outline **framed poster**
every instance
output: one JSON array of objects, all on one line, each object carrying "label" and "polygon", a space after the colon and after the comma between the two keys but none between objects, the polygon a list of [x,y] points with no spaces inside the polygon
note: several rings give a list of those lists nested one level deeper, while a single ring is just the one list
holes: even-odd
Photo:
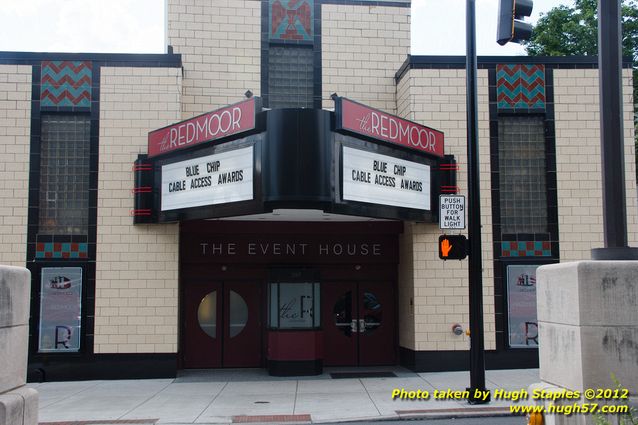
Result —
[{"label": "framed poster", "polygon": [[80,348],[81,314],[82,280],[82,267],[58,267],[54,268],[41,268],[41,291],[39,329],[39,343],[38,348],[39,352],[78,352]]},{"label": "framed poster", "polygon": [[508,334],[509,346],[513,348],[527,348],[538,347],[538,332],[537,315],[536,292],[536,270],[541,265],[507,265],[507,296],[508,318]]},{"label": "framed poster", "polygon": [[307,329],[318,328],[320,325],[320,296],[318,283],[270,283],[270,301],[269,324],[271,328],[278,329]]}]

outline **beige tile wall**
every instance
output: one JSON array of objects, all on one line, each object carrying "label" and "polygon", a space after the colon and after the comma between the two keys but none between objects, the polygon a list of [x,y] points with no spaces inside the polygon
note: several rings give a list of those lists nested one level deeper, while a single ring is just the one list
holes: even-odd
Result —
[{"label": "beige tile wall", "polygon": [[[555,103],[557,172],[560,254],[561,261],[591,259],[590,249],[603,246],[602,188],[600,146],[599,86],[597,70],[572,69],[555,69],[554,74],[554,99]],[[628,240],[632,246],[638,246],[638,220],[635,165],[632,82],[631,69],[624,69],[623,74],[623,98],[625,149],[625,164],[627,203]]]},{"label": "beige tile wall", "polygon": [[[403,304],[408,298],[413,297],[413,307],[401,313],[400,323],[410,324],[400,331],[400,345],[415,350],[466,350],[470,346],[466,336],[453,336],[451,330],[453,323],[460,323],[466,330],[469,326],[468,261],[443,261],[438,258],[438,238],[442,233],[437,224],[405,223],[405,229],[401,241],[401,262],[399,276],[399,298]],[[404,117],[445,132],[445,154],[454,154],[460,167],[458,174],[459,193],[467,196],[467,160],[465,88],[465,70],[421,70],[411,69],[402,79],[397,88],[399,114]],[[486,349],[495,349],[495,337],[491,190],[482,190],[481,195],[481,222],[483,227],[482,242],[485,342]],[[488,81],[486,70],[480,70],[478,75],[479,105],[480,180],[482,187],[490,188]],[[413,321],[414,335],[410,335]]]},{"label": "beige tile wall", "polygon": [[322,6],[322,92],[323,108],[330,109],[335,106],[329,96],[335,92],[339,95],[350,98],[391,113],[396,113],[396,85],[394,79],[395,72],[405,60],[410,50],[410,8],[400,7],[348,5],[337,5],[327,4]]},{"label": "beige tile wall", "polygon": [[95,353],[173,353],[177,351],[178,285],[178,226],[174,224],[156,225],[132,225],[133,196],[131,190],[133,186],[132,165],[138,154],[147,152],[147,132],[180,120],[181,108],[182,71],[178,68],[103,68],[101,69],[100,134],[96,274]]},{"label": "beige tile wall", "polygon": [[32,66],[0,65],[0,264],[25,267],[26,261],[28,205],[28,184],[30,135]]},{"label": "beige tile wall", "polygon": [[174,47],[174,53],[181,53],[184,70],[182,99],[183,105],[182,118],[185,119],[242,100],[245,92],[249,89],[256,95],[260,95],[261,67],[261,2],[257,0],[168,0],[168,43]]},{"label": "beige tile wall", "polygon": [[[404,222],[404,231],[399,237],[399,243],[400,261],[398,267],[398,304],[400,307],[398,310],[399,328],[399,345],[414,350],[416,346],[415,331],[415,307],[414,303],[415,293],[414,277],[415,273],[414,232],[414,223]],[[397,86],[397,114],[408,119],[412,119],[412,103],[411,95],[413,80],[411,73],[407,73],[399,82]]]}]

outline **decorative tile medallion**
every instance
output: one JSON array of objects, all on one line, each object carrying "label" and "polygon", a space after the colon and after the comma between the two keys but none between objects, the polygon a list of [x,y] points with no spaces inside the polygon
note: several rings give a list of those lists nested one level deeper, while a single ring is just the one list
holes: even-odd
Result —
[{"label": "decorative tile medallion", "polygon": [[502,257],[526,257],[551,256],[551,242],[547,241],[510,241],[508,242],[501,242]]},{"label": "decorative tile medallion", "polygon": [[42,61],[41,84],[41,107],[91,107],[92,62],[88,61]]},{"label": "decorative tile medallion", "polygon": [[84,259],[88,257],[88,243],[66,243],[44,242],[38,242],[36,245],[36,258],[41,259]]},{"label": "decorative tile medallion", "polygon": [[513,65],[497,65],[496,70],[497,92],[498,109],[506,109],[524,108],[531,109],[545,109],[545,70],[544,65],[526,65],[517,64]]},{"label": "decorative tile medallion", "polygon": [[270,24],[269,37],[270,40],[298,41],[312,41],[314,33],[314,0],[269,0],[269,20]]}]

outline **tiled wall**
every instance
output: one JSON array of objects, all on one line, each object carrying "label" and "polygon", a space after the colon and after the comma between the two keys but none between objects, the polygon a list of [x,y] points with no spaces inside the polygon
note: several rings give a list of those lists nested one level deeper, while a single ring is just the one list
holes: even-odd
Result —
[{"label": "tiled wall", "polygon": [[[406,223],[401,245],[411,244],[411,249],[401,251],[401,262],[399,278],[399,298],[403,304],[413,291],[413,315],[405,312],[400,313],[400,324],[414,321],[414,339],[402,329],[400,335],[400,346],[418,351],[457,350],[468,350],[468,337],[452,335],[452,324],[461,323],[466,330],[469,326],[469,306],[467,261],[444,261],[439,259],[437,250],[438,238],[442,233],[437,224]],[[445,132],[445,154],[454,154],[461,169],[457,174],[460,193],[467,196],[467,156],[465,98],[465,71],[453,69],[411,69],[402,78],[398,88],[399,113],[403,116]],[[491,192],[484,189],[481,193],[482,254],[483,266],[483,294],[486,349],[495,349],[495,334],[493,268]],[[478,77],[480,181],[482,187],[490,187],[489,114],[488,105],[488,70],[479,70]]]},{"label": "tiled wall", "polygon": [[[557,170],[560,253],[561,261],[591,259],[591,248],[603,247],[602,187],[601,172],[599,98],[598,71],[587,69],[554,69]],[[628,219],[628,238],[630,245],[636,246],[638,242],[638,203],[636,191],[633,111],[631,69],[623,69],[623,100],[625,143],[625,166]]]},{"label": "tiled wall", "polygon": [[19,266],[24,266],[26,257],[27,235],[29,164],[32,66],[0,65],[0,264]]},{"label": "tiled wall", "polygon": [[163,225],[132,225],[133,196],[132,192],[133,180],[132,165],[138,154],[147,152],[147,135],[149,131],[179,120],[181,116],[181,68],[113,68],[101,67],[100,138],[96,268],[95,353],[173,353],[177,351],[178,226],[173,224]]},{"label": "tiled wall", "polygon": [[181,53],[184,72],[183,76],[182,115],[184,119],[242,100],[246,91],[251,90],[257,97],[260,93],[261,81],[260,67],[261,61],[261,2],[257,0],[168,0],[168,43],[174,47],[174,53]]},{"label": "tiled wall", "polygon": [[396,89],[394,75],[410,52],[410,7],[402,7],[367,5],[347,5],[325,4],[322,7],[322,89],[323,108],[334,108],[330,95],[334,93],[391,113],[396,113]]}]

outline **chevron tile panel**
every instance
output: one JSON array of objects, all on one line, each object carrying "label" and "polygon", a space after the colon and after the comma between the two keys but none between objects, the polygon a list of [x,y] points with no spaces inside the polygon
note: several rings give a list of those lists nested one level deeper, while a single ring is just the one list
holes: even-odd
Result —
[{"label": "chevron tile panel", "polygon": [[283,40],[312,41],[314,33],[314,0],[270,0],[269,5],[270,28],[269,35],[269,40]]},{"label": "chevron tile panel", "polygon": [[41,84],[41,107],[91,107],[92,62],[88,61],[42,61]]},{"label": "chevron tile panel", "polygon": [[511,65],[504,64],[496,66],[497,95],[498,109],[515,109],[519,108],[532,109],[545,109],[545,69],[544,65],[523,65],[519,64]]}]

